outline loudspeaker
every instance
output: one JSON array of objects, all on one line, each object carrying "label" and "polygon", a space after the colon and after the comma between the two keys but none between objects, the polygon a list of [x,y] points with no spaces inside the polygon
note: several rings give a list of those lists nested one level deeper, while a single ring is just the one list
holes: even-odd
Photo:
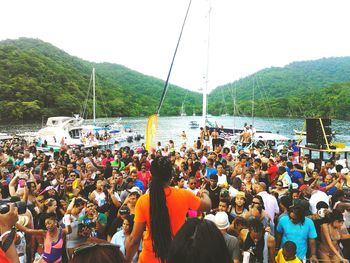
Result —
[{"label": "loudspeaker", "polygon": [[[307,144],[314,144],[318,145],[318,148],[324,148],[325,145],[326,147],[326,142],[322,129],[321,123],[319,118],[310,118],[306,119],[306,138]],[[321,119],[325,132],[328,142],[329,143],[331,142],[332,138],[332,133],[330,125],[331,125],[331,119]]]}]

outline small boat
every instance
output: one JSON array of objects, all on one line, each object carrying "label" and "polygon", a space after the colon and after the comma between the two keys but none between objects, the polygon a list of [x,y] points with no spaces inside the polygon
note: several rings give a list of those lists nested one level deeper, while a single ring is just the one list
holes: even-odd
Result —
[{"label": "small boat", "polygon": [[299,135],[306,136],[306,132],[304,131],[300,131],[296,129],[293,129],[293,133],[296,135]]},{"label": "small boat", "polygon": [[3,141],[10,140],[14,137],[5,133],[0,133],[0,141]]},{"label": "small boat", "polygon": [[199,123],[196,121],[190,121],[189,124],[189,128],[190,128],[194,129],[199,127]]}]

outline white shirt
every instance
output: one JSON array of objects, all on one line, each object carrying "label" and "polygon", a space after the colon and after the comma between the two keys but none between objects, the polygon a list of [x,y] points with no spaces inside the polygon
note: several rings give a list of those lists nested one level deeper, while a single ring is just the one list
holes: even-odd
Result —
[{"label": "white shirt", "polygon": [[227,178],[225,174],[221,174],[223,175],[218,175],[218,185],[220,186],[224,184],[225,183],[227,183]]},{"label": "white shirt", "polygon": [[231,198],[234,198],[236,195],[238,191],[238,190],[234,188],[231,186],[229,186],[229,193]]},{"label": "white shirt", "polygon": [[195,195],[197,196],[197,195],[199,191],[199,189],[195,188],[196,189],[192,189],[188,187],[185,189],[191,192]]},{"label": "white shirt", "polygon": [[257,194],[262,197],[264,204],[265,210],[272,220],[274,220],[274,218],[275,214],[279,214],[279,207],[277,201],[275,197],[269,194],[265,191],[261,192]]},{"label": "white shirt", "polygon": [[318,213],[317,212],[316,206],[318,202],[323,201],[327,203],[329,206],[329,198],[326,193],[322,192],[323,191],[316,190],[311,196],[309,200],[310,208],[310,212],[311,210],[312,214]]}]

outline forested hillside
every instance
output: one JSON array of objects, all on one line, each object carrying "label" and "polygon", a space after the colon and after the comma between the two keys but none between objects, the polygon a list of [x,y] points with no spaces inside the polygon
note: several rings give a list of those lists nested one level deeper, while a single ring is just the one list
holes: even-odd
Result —
[{"label": "forested hillside", "polygon": [[[81,112],[87,102],[87,113],[82,117],[87,118],[92,118],[92,100],[90,82],[92,67],[96,68],[97,117],[142,116],[148,116],[156,111],[165,81],[156,78],[144,75],[120,65],[108,63],[93,63],[72,56],[48,43],[35,39],[21,38],[17,40],[0,41],[0,123],[41,121],[44,117],[70,115]],[[341,119],[350,119],[350,56],[341,58],[326,58],[318,60],[292,63],[282,68],[271,68],[262,70],[245,78],[219,87],[209,94],[209,113],[215,115],[226,114],[251,115],[254,94],[254,116],[303,117],[308,116],[313,117],[324,116]],[[183,102],[186,113],[191,115],[194,110],[197,115],[201,114],[202,100],[202,95],[176,86],[170,85],[164,104],[161,111],[161,115],[179,115]],[[236,111],[234,111],[234,99],[236,99]],[[90,86],[90,96],[87,95]]]},{"label": "forested hillside", "polygon": [[237,113],[242,115],[251,114],[253,97],[254,96],[255,115],[258,116],[300,117],[311,116],[325,116],[342,119],[350,119],[348,111],[350,104],[350,57],[339,57],[337,58],[325,58],[313,61],[297,62],[292,63],[282,68],[273,68],[265,69],[240,80],[218,87],[210,94],[209,99],[212,103],[209,108],[210,112],[215,115],[224,113],[233,114],[233,102],[236,98]]},{"label": "forested hillside", "polygon": [[[97,113],[98,117],[137,116],[146,116],[155,112],[164,85],[164,81],[137,72],[120,65],[114,64],[89,62],[70,55],[48,43],[35,39],[22,38],[17,40],[0,41],[0,121],[4,122],[41,120],[42,117],[66,115],[70,116],[74,113],[80,113],[84,104],[88,103],[88,115],[83,117],[91,118],[92,106],[92,97],[87,94],[89,86],[92,68],[96,67],[96,87]],[[183,101],[188,113],[192,113],[194,106],[199,113],[201,105],[201,95],[176,86],[170,85],[161,113],[163,115],[179,115]]]}]

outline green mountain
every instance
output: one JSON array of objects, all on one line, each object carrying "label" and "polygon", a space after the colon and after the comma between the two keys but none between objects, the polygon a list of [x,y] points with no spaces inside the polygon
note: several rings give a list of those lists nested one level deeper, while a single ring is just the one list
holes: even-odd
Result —
[{"label": "green mountain", "polygon": [[252,103],[254,95],[254,102],[255,116],[274,116],[282,117],[286,116],[295,117],[315,117],[320,116],[344,119],[350,119],[349,109],[350,105],[350,57],[332,57],[311,61],[295,62],[281,68],[268,68],[234,82],[218,87],[209,94],[209,101],[213,102],[209,105],[209,111],[213,114],[220,114],[224,113],[224,109],[228,109],[226,112],[232,115],[234,107],[234,99],[236,99],[236,113],[240,115],[250,115],[252,110]]},{"label": "green mountain", "polygon": [[[92,68],[96,67],[96,85],[97,117],[138,116],[147,116],[155,112],[164,86],[164,81],[156,78],[144,75],[120,65],[107,63],[92,63],[72,56],[50,44],[37,39],[21,38],[17,40],[0,41],[0,123],[37,121],[45,117],[66,115],[70,116],[74,113],[81,113],[86,103],[86,111],[84,117],[91,118],[92,114],[92,94],[88,92]],[[201,95],[170,84],[160,115],[179,115],[182,103],[189,114],[195,109],[197,113],[201,112]]]},{"label": "green mountain", "polygon": [[[43,117],[69,115],[76,113],[82,114],[85,107],[84,118],[92,118],[92,99],[90,83],[92,68],[96,68],[97,117],[142,116],[148,116],[156,111],[165,81],[153,77],[144,75],[121,65],[106,63],[93,63],[72,56],[48,43],[36,39],[20,38],[21,39],[0,41],[0,123],[41,121]],[[237,115],[251,115],[254,93],[254,115],[272,117],[329,117],[341,119],[350,119],[350,56],[339,58],[326,58],[314,61],[294,62],[282,68],[268,68],[234,82],[218,87],[209,94],[209,113],[215,115],[226,113],[232,115],[235,107]],[[179,115],[183,102],[186,113],[191,115],[194,110],[197,114],[201,114],[202,95],[170,84],[160,115]],[[234,107],[234,97],[237,102]]]}]

